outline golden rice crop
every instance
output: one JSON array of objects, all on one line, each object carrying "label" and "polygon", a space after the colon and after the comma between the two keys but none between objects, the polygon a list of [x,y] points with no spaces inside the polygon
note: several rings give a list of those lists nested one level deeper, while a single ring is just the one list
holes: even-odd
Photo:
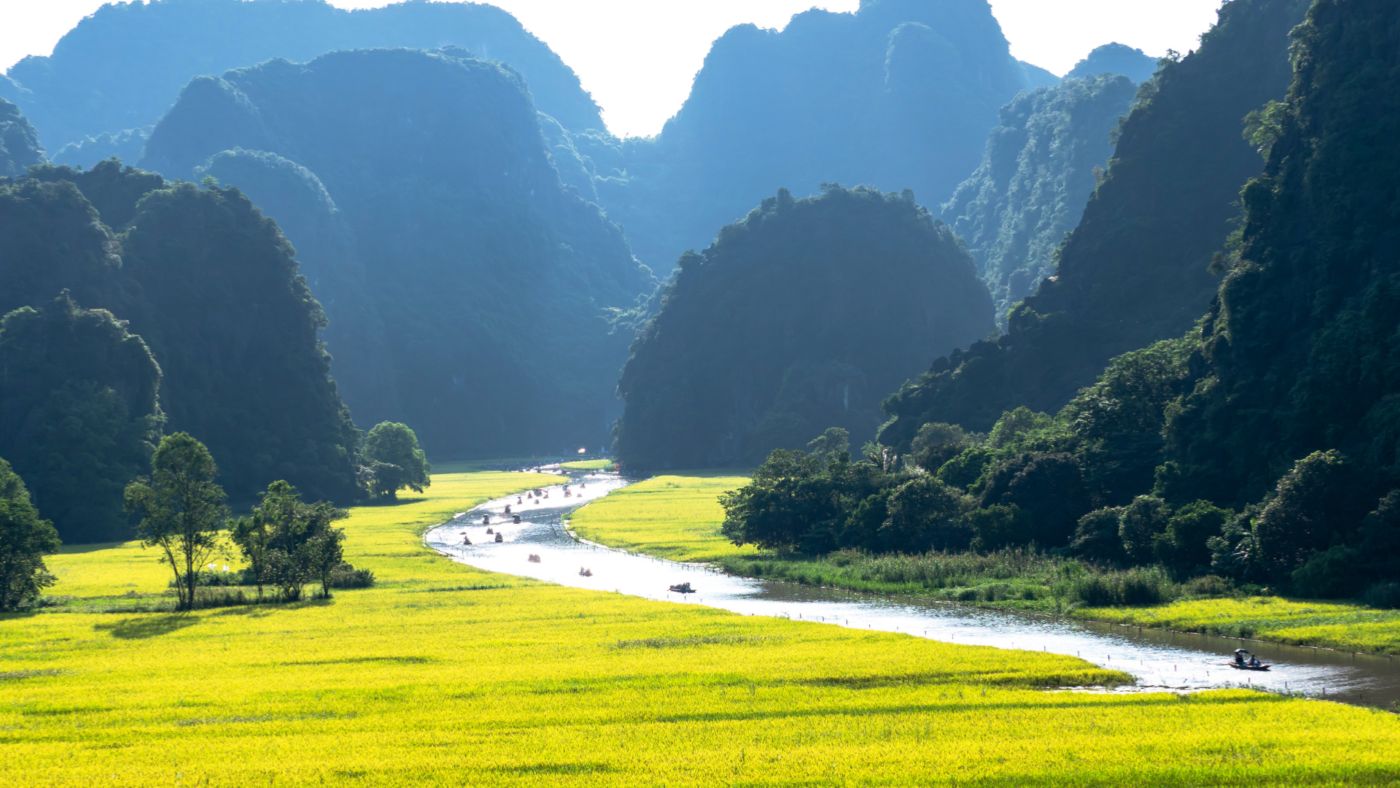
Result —
[{"label": "golden rice crop", "polygon": [[572,529],[581,537],[604,544],[681,561],[713,561],[728,557],[757,554],[752,545],[736,546],[719,532],[725,515],[718,499],[723,494],[747,484],[748,478],[739,476],[665,475],[650,478],[627,487],[587,506],[575,513],[570,523]]}]

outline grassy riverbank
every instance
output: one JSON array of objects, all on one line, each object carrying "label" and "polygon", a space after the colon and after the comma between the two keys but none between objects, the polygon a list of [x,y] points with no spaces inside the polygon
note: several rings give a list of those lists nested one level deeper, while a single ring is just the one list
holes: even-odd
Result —
[{"label": "grassy riverbank", "polygon": [[51,561],[67,602],[31,615],[0,618],[0,784],[123,784],[410,783],[621,784],[749,782],[1031,782],[1193,784],[1381,783],[1400,779],[1400,719],[1383,712],[1241,691],[1185,696],[1046,692],[1043,687],[1113,681],[1116,675],[1069,657],[961,646],[570,589],[473,570],[435,555],[420,542],[423,529],[482,499],[541,484],[539,477],[505,472],[437,475],[426,496],[407,496],[398,505],[356,508],[346,523],[348,559],[380,579],[371,589],[338,592],[332,601],[205,610],[181,616],[142,608],[167,604],[164,575],[151,553],[132,545],[71,549]]},{"label": "grassy riverbank", "polygon": [[560,464],[560,468],[564,470],[575,471],[597,471],[610,469],[614,467],[615,461],[608,459],[595,459],[591,460],[580,460],[564,462]]},{"label": "grassy riverbank", "polygon": [[[579,511],[574,518],[581,535],[593,541],[678,560],[713,562],[733,573],[876,593],[897,594],[1043,613],[1067,614],[1086,619],[1245,637],[1353,651],[1400,654],[1400,611],[1376,609],[1357,604],[1260,597],[1189,598],[1168,602],[1173,596],[1193,596],[1210,591],[1210,587],[1177,586],[1155,572],[1095,573],[1078,561],[1013,549],[988,555],[948,554],[874,556],[848,550],[816,559],[794,559],[762,554],[750,547],[735,547],[719,531],[723,515],[717,496],[746,482],[739,477],[667,476],[649,479]],[[1134,588],[1139,596],[1167,603],[1138,606],[1097,606],[1084,604],[1082,599],[1113,593],[1115,585]]]}]

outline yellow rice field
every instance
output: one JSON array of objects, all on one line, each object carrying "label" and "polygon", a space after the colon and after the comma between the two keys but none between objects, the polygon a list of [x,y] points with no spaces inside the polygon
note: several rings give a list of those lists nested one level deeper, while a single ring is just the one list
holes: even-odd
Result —
[{"label": "yellow rice field", "polygon": [[349,560],[378,574],[376,588],[339,592],[331,602],[215,609],[182,616],[139,609],[161,601],[165,578],[148,553],[130,545],[70,551],[51,560],[67,603],[27,616],[0,618],[0,785],[257,784],[548,784],[881,783],[1382,784],[1400,780],[1400,719],[1389,713],[1239,691],[1180,696],[1046,691],[1043,687],[1111,681],[1114,675],[1072,658],[942,644],[909,637],[762,618],[552,586],[486,573],[452,563],[421,546],[421,530],[478,500],[540,484],[538,477],[504,472],[437,475],[426,496],[407,496],[399,505],[357,508],[347,522]]},{"label": "yellow rice field", "polygon": [[607,545],[681,561],[702,562],[758,553],[752,545],[736,546],[719,532],[725,514],[718,501],[721,495],[747,484],[747,477],[711,475],[667,475],[653,477],[629,486],[576,512],[569,525],[580,537]]}]

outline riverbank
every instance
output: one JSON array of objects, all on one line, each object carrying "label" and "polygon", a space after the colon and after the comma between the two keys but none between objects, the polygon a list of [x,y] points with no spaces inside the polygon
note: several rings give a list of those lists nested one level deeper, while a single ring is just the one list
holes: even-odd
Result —
[{"label": "riverbank", "polygon": [[[133,611],[94,613],[75,605],[0,620],[0,724],[5,730],[2,784],[508,783],[593,784],[780,782],[1030,782],[1196,784],[1382,783],[1400,778],[1400,720],[1385,712],[1244,691],[1176,695],[1048,692],[1043,688],[1111,682],[1118,675],[1070,657],[951,644],[579,590],[480,571],[448,561],[423,546],[422,531],[483,500],[542,484],[539,476],[503,473],[439,474],[425,495],[405,495],[397,505],[355,508],[345,522],[347,559],[378,576],[373,588],[339,592],[328,602],[202,610],[187,615]],[[52,592],[79,598],[161,597],[166,582],[150,551],[126,545],[68,550],[50,564],[62,578]]]},{"label": "riverbank", "polygon": [[[732,574],[857,591],[963,603],[990,608],[1075,617],[1079,619],[1239,637],[1365,653],[1400,655],[1400,611],[1376,609],[1353,603],[1293,600],[1270,596],[1187,598],[1167,602],[1170,594],[1197,591],[1191,584],[1179,590],[1151,572],[1090,578],[1081,562],[1015,550],[986,555],[875,556],[847,551],[816,559],[794,559],[763,554],[749,546],[734,546],[719,532],[724,513],[717,497],[747,482],[740,476],[673,475],[644,480],[574,514],[572,528],[589,541],[679,561],[709,562]],[[1142,594],[1159,596],[1165,603],[1139,606],[1084,605],[1080,598],[1081,584],[1094,580],[1121,584],[1126,580],[1143,586]]]}]

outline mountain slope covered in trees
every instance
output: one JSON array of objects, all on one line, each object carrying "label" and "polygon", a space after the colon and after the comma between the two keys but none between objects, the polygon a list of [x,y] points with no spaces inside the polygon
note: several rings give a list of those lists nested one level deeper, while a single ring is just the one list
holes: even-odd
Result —
[{"label": "mountain slope covered in trees", "polygon": [[637,338],[619,386],[626,406],[618,427],[617,452],[624,464],[633,468],[726,467],[756,462],[774,448],[801,446],[832,424],[842,425],[859,440],[874,437],[882,394],[926,361],[931,348],[957,347],[992,330],[990,299],[953,235],[914,203],[911,197],[832,187],[816,198],[794,200],[786,190],[767,200],[741,222],[723,229],[715,243],[701,254],[687,254],[662,297],[660,309]]},{"label": "mountain slope covered in trees", "polygon": [[732,28],[714,43],[685,103],[657,138],[616,143],[596,139],[583,146],[598,176],[597,191],[609,214],[624,227],[638,257],[660,272],[670,271],[682,251],[707,247],[717,229],[742,217],[749,208],[781,186],[803,196],[830,182],[866,184],[888,191],[912,190],[929,205],[945,197],[977,164],[989,130],[996,125],[998,109],[1031,83],[1026,69],[1014,59],[986,0],[864,0],[855,14],[814,10],[796,15],[781,33],[748,25]]},{"label": "mountain slope covered in trees", "polygon": [[42,162],[45,157],[45,152],[38,139],[37,134],[17,106],[0,97],[0,177],[17,177],[23,174],[29,167]]},{"label": "mountain slope covered in trees", "polygon": [[[40,312],[18,311],[6,322],[4,352],[14,365],[7,372],[1,435],[23,444],[39,430],[48,430],[41,464],[25,459],[35,448],[0,447],[39,498],[55,485],[78,485],[100,497],[106,483],[124,485],[131,477],[115,472],[96,478],[83,468],[145,465],[148,422],[162,415],[168,428],[197,435],[217,457],[224,487],[244,500],[274,479],[287,479],[314,497],[348,501],[355,493],[356,433],[329,373],[329,359],[316,335],[325,318],[297,270],[292,250],[276,226],[235,190],[200,190],[108,162],[89,172],[53,167],[35,169],[30,177],[0,187],[0,313],[35,306]],[[39,501],[67,539],[124,536],[125,518],[73,521]],[[159,370],[143,368],[140,357],[147,347]],[[153,401],[159,376],[159,411]],[[64,290],[72,300],[52,300]],[[56,354],[63,341],[73,349]]]},{"label": "mountain slope covered in trees", "polygon": [[[1400,309],[1400,147],[1400,96],[1390,86],[1400,69],[1400,19],[1386,0],[1317,0],[1296,35],[1293,81],[1285,99],[1270,104],[1252,125],[1252,139],[1268,154],[1264,172],[1245,186],[1243,227],[1220,260],[1226,274],[1203,321],[1183,335],[1116,357],[1102,374],[1053,416],[1020,407],[1002,414],[987,435],[972,435],[950,424],[925,423],[910,445],[914,469],[856,460],[821,443],[809,454],[776,453],[756,476],[760,482],[732,503],[727,530],[739,538],[819,552],[851,545],[886,551],[1037,546],[1072,553],[1104,566],[1161,566],[1178,580],[1211,573],[1204,587],[1252,583],[1307,598],[1361,596],[1376,607],[1400,604],[1400,347],[1395,318]],[[1157,570],[1131,572],[1082,591],[1091,598],[1133,604],[1158,601],[1166,576]]]},{"label": "mountain slope covered in trees", "polygon": [[330,54],[303,65],[279,61],[192,82],[151,136],[145,165],[180,178],[214,174],[230,185],[244,187],[275,219],[283,220],[332,319],[328,341],[347,400],[360,422],[404,421],[419,431],[430,454],[506,457],[603,443],[615,414],[614,386],[630,336],[615,330],[614,316],[654,289],[651,273],[635,261],[620,231],[593,206],[562,185],[541,132],[539,118],[521,79],[508,69],[452,51],[373,50]]},{"label": "mountain slope covered in trees", "polygon": [[159,120],[191,79],[278,58],[304,61],[332,51],[363,48],[400,47],[435,49],[455,45],[509,64],[526,78],[539,107],[572,130],[602,128],[599,111],[570,68],[508,13],[486,4],[400,2],[383,8],[350,11],[337,8],[321,0],[164,0],[160,2],[111,3],[85,19],[59,41],[50,57],[27,57],[8,71],[14,96],[6,96],[23,107],[52,151],[103,133],[149,128]]},{"label": "mountain slope covered in trees", "polygon": [[984,431],[1004,412],[1022,404],[1037,410],[1057,411],[1081,387],[1093,381],[1111,357],[1185,332],[1207,307],[1218,283],[1208,267],[1232,229],[1240,187],[1263,167],[1259,152],[1243,138],[1244,116],[1285,93],[1289,78],[1288,35],[1306,10],[1306,0],[1236,0],[1223,6],[1218,24],[1203,38],[1201,48],[1179,62],[1164,64],[1124,123],[1107,173],[1059,255],[1056,272],[1010,316],[1007,333],[996,341],[981,343],[937,361],[929,372],[900,391],[887,406],[894,419],[882,436],[894,445],[906,446],[924,422],[949,422]]},{"label": "mountain slope covered in trees", "polygon": [[56,525],[65,542],[94,542],[116,539],[127,532],[128,524],[121,505],[124,486],[145,470],[163,420],[158,400],[161,372],[146,343],[106,310],[81,310],[65,293],[45,305],[16,309],[0,320],[0,452],[27,483],[33,503]]},{"label": "mountain slope covered in trees", "polygon": [[992,292],[999,320],[1051,272],[1064,235],[1076,225],[1096,184],[1096,172],[1112,154],[1112,132],[1130,107],[1138,88],[1125,76],[1101,76],[1088,79],[1067,79],[1059,85],[1022,94],[1001,110],[1001,123],[991,132],[982,163],[943,207],[943,216],[979,264],[980,273]]}]

